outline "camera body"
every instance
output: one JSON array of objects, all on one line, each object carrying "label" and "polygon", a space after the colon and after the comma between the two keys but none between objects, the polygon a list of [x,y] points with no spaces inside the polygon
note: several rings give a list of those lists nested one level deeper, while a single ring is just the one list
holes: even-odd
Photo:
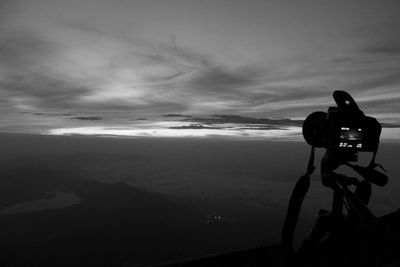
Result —
[{"label": "camera body", "polygon": [[303,124],[303,135],[306,141],[311,145],[317,147],[323,147],[331,151],[338,152],[342,154],[354,154],[360,151],[372,152],[377,151],[379,143],[379,139],[381,131],[381,126],[375,118],[367,116],[359,109],[355,101],[347,92],[341,91],[336,91],[332,94],[338,107],[329,107],[327,113],[319,111],[311,114],[307,117]]}]

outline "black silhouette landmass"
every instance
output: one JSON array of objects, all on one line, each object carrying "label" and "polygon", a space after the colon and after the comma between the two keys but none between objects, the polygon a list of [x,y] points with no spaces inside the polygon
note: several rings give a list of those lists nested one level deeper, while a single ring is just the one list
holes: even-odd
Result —
[{"label": "black silhouette landmass", "polygon": [[[110,184],[92,181],[59,182],[56,187],[47,178],[41,181],[35,180],[36,187],[31,187],[27,180],[19,179],[19,187],[24,188],[20,182],[26,182],[27,187],[22,190],[13,190],[13,200],[31,200],[45,196],[44,192],[55,188],[60,191],[71,192],[82,199],[79,204],[64,208],[6,215],[0,216],[0,250],[3,255],[0,259],[1,266],[117,266],[135,264],[150,264],[182,258],[186,255],[195,255],[196,245],[190,243],[191,238],[199,233],[193,233],[193,229],[198,229],[204,223],[194,216],[194,212],[184,205],[170,201],[158,195],[142,191],[122,183]],[[6,186],[6,181],[2,178],[0,191],[2,196],[10,194],[11,186]],[[176,251],[176,243],[191,245],[182,245],[180,251]],[[0,204],[4,206],[11,203],[3,199]]]},{"label": "black silhouette landmass", "polygon": [[[180,261],[185,259],[205,257],[202,262],[210,255],[245,248],[249,243],[244,229],[251,230],[251,223],[222,218],[218,221],[219,215],[210,222],[206,215],[209,210],[204,203],[198,204],[179,201],[154,193],[144,191],[123,183],[108,183],[92,180],[83,179],[84,172],[62,167],[50,159],[23,157],[2,162],[0,169],[2,175],[0,181],[0,210],[22,202],[33,201],[54,196],[54,192],[64,192],[73,194],[80,198],[80,202],[68,207],[20,213],[0,215],[0,266],[143,266]],[[267,222],[260,217],[260,225]],[[243,207],[232,207],[243,211]]]}]

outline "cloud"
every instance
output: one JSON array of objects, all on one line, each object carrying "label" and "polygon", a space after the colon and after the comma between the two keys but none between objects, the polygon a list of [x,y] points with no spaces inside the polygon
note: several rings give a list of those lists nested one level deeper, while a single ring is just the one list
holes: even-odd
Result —
[{"label": "cloud", "polygon": [[[185,111],[194,108],[201,112],[205,111],[201,104],[218,101],[223,104],[230,100],[240,102],[242,97],[241,91],[256,83],[263,74],[258,68],[250,66],[235,68],[229,67],[214,61],[210,56],[177,45],[176,40],[172,43],[156,46],[149,44],[132,43],[101,32],[81,27],[52,24],[49,32],[57,30],[57,34],[47,36],[30,34],[12,36],[1,40],[1,57],[4,74],[0,82],[1,90],[7,94],[7,100],[17,108],[23,106],[29,109],[51,109],[60,112],[115,112],[138,111],[149,114]],[[61,32],[65,32],[72,38],[66,39]]]},{"label": "cloud", "polygon": [[400,128],[400,123],[381,123],[381,126],[384,128]]},{"label": "cloud", "polygon": [[72,117],[71,119],[81,120],[90,121],[96,121],[103,120],[103,118],[94,116],[79,116],[77,117]]},{"label": "cloud", "polygon": [[261,128],[265,127],[274,126],[302,126],[303,120],[279,119],[261,118],[245,117],[237,115],[224,115],[226,114],[217,115],[219,114],[208,117],[194,117],[184,120],[186,121],[190,121],[208,124],[212,125],[215,124],[229,124],[252,125],[256,125],[261,127]]},{"label": "cloud", "polygon": [[198,130],[205,129],[223,129],[223,127],[207,126],[205,126],[201,124],[189,124],[191,125],[181,126],[173,126],[168,128],[171,129],[194,129]]},{"label": "cloud", "polygon": [[47,108],[66,109],[67,107],[76,105],[76,100],[80,97],[90,93],[90,89],[83,84],[64,73],[57,72],[54,67],[45,60],[51,58],[55,52],[56,46],[51,43],[31,35],[26,35],[22,36],[15,36],[0,39],[0,69],[2,70],[0,82],[0,89],[8,101],[17,108],[23,105],[32,109],[39,108]]},{"label": "cloud", "polygon": [[164,114],[163,117],[165,117],[170,118],[168,117],[177,118],[190,118],[193,116],[181,114],[172,113],[170,114]]},{"label": "cloud", "polygon": [[201,91],[198,93],[207,92],[211,92],[216,95],[230,94],[232,95],[238,92],[236,90],[245,90],[250,86],[260,84],[260,79],[266,75],[263,70],[261,70],[256,67],[248,66],[235,69],[231,69],[227,67],[221,66],[206,65],[201,69],[194,73],[190,80],[185,83],[190,88]]},{"label": "cloud", "polygon": [[400,43],[396,42],[393,43],[371,46],[365,49],[364,51],[368,53],[375,54],[380,54],[390,56],[396,56],[400,55]]},{"label": "cloud", "polygon": [[[102,45],[92,47],[93,51],[89,52],[75,51],[76,46],[82,43],[72,43],[73,51],[65,51],[62,45],[56,41],[34,36],[17,37],[2,40],[2,67],[5,71],[0,82],[1,89],[6,95],[7,101],[16,108],[50,110],[60,113],[96,112],[106,119],[120,113],[132,112],[147,115],[168,113],[160,116],[185,117],[180,113],[203,114],[208,115],[212,112],[273,116],[303,117],[316,109],[326,110],[332,101],[331,96],[333,89],[325,85],[337,84],[336,90],[351,88],[350,92],[365,102],[374,102],[373,95],[382,93],[379,89],[391,87],[400,83],[399,74],[393,66],[383,70],[362,69],[352,60],[340,62],[342,69],[337,69],[333,66],[314,70],[309,66],[290,68],[286,66],[268,68],[255,64],[232,66],[213,60],[211,56],[178,45],[176,40],[171,43],[158,46],[150,44],[145,46],[129,43],[101,33],[84,29],[89,35],[83,44],[83,51],[88,48],[86,43],[93,38],[102,40],[107,44],[116,42],[117,51],[105,49]],[[202,118],[197,116],[194,120],[198,122],[226,121],[244,123],[254,121],[254,118],[247,117],[237,118]],[[81,35],[80,29],[70,28],[74,35]],[[396,99],[387,94],[387,100],[395,103]],[[258,118],[254,123],[270,123]],[[60,58],[58,54],[64,54],[67,58]],[[35,47],[35,53],[31,52],[30,47]],[[76,52],[83,57],[76,59]],[[337,79],[343,75],[343,81]],[[367,95],[371,96],[368,101]]]},{"label": "cloud", "polygon": [[288,128],[284,126],[273,125],[270,125],[266,126],[260,126],[242,127],[236,129],[241,130],[259,130],[263,131],[280,130],[289,130]]},{"label": "cloud", "polygon": [[[223,129],[246,130],[284,130],[290,127],[302,127],[304,120],[282,119],[260,118],[249,117],[245,117],[237,115],[218,114],[207,117],[196,117],[186,118],[180,121],[185,122],[191,123],[188,125],[184,125],[168,127],[171,129]],[[400,124],[394,123],[381,123],[383,128],[396,128],[400,127]]]},{"label": "cloud", "polygon": [[[103,119],[97,121],[99,126],[113,124],[116,118],[155,118],[187,119],[188,123],[199,124],[208,128],[209,124],[228,123],[246,124],[266,129],[282,125],[300,126],[300,121],[269,120],[261,118],[304,118],[313,111],[324,110],[333,105],[332,92],[336,90],[348,90],[365,109],[366,113],[387,114],[395,121],[394,115],[400,114],[398,87],[400,86],[398,20],[397,16],[379,23],[369,22],[352,24],[354,7],[344,8],[351,19],[329,26],[335,39],[326,36],[326,28],[316,23],[321,18],[307,18],[302,22],[310,26],[301,35],[301,39],[314,40],[305,44],[297,39],[300,35],[288,35],[286,31],[292,29],[271,17],[261,16],[277,24],[258,23],[264,31],[248,32],[224,30],[216,37],[208,28],[204,31],[210,35],[198,36],[195,28],[187,29],[180,34],[177,28],[167,20],[158,20],[146,11],[141,14],[131,7],[144,7],[139,4],[110,5],[102,1],[41,1],[15,1],[2,2],[5,11],[0,28],[0,102],[2,113],[0,123],[9,122],[9,118],[26,123],[25,119],[11,114],[23,112],[47,114],[40,117],[44,124],[74,126],[78,121],[67,118],[49,121],[54,114],[94,114]],[[211,114],[232,114],[220,117]],[[193,20],[183,20],[190,24]],[[207,22],[203,21],[195,27]]]},{"label": "cloud", "polygon": [[364,53],[370,54],[374,56],[382,56],[386,58],[400,55],[400,37],[398,33],[398,30],[400,26],[400,22],[397,18],[397,20],[387,21],[373,25],[368,28],[363,29],[362,32],[364,35],[369,37],[362,45],[361,51]]}]

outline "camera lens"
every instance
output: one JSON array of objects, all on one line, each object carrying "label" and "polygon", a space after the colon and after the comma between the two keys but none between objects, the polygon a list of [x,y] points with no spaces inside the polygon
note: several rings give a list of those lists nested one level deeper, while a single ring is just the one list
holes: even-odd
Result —
[{"label": "camera lens", "polygon": [[303,135],[304,138],[309,145],[317,147],[322,147],[323,145],[323,128],[326,118],[327,113],[321,111],[317,111],[312,113],[307,117],[303,123],[302,131]]}]

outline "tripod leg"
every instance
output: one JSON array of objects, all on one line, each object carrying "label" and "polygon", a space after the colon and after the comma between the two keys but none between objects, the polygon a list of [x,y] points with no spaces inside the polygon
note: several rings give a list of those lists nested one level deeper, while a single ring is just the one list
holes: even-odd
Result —
[{"label": "tripod leg", "polygon": [[367,205],[370,199],[371,193],[371,183],[365,180],[364,180],[360,182],[355,191],[355,196],[356,196]]},{"label": "tripod leg", "polygon": [[319,211],[319,215],[308,239],[304,240],[297,254],[298,256],[298,266],[306,266],[309,264],[322,262],[323,257],[320,252],[322,252],[321,247],[321,242],[324,237],[328,234],[331,223],[330,224],[331,217],[328,211],[322,209]]},{"label": "tripod leg", "polygon": [[334,193],[332,207],[332,215],[330,231],[328,241],[329,239],[330,255],[331,261],[329,266],[346,266],[347,246],[348,245],[346,241],[347,235],[347,231],[346,226],[344,221],[343,206],[344,200],[344,196],[343,192],[339,190],[335,190]]},{"label": "tripod leg", "polygon": [[316,224],[312,230],[309,240],[314,246],[317,242],[321,241],[328,232],[329,231],[331,222],[330,223],[331,217],[328,211],[322,209],[322,210],[319,211],[319,216],[317,219]]},{"label": "tripod leg", "polygon": [[[355,191],[354,195],[366,205],[368,204],[371,194],[371,185],[369,182],[364,180],[364,181],[360,182]],[[353,209],[350,209],[347,218],[348,225],[350,226],[351,230],[356,232],[362,220]]]}]

